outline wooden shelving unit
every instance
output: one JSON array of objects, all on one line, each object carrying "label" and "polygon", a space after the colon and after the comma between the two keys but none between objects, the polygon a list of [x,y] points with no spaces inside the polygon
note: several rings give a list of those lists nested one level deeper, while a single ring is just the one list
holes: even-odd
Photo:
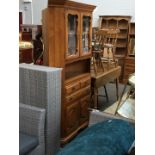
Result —
[{"label": "wooden shelving unit", "polygon": [[64,144],[71,140],[80,130],[88,126],[89,120],[89,113],[88,109],[90,101],[90,95],[91,91],[90,89],[91,85],[90,66],[90,61],[92,53],[92,13],[96,6],[70,1],[66,1],[64,2],[60,0],[56,1],[49,0],[49,6],[43,12],[43,38],[45,50],[44,53],[44,65],[55,67],[62,67],[62,79],[61,118],[61,144]]},{"label": "wooden shelving unit", "polygon": [[122,69],[120,79],[121,83],[123,81],[123,77],[124,65],[125,58],[128,52],[128,39],[129,25],[131,17],[129,16],[100,16],[100,21],[99,28],[118,28],[120,31],[119,35],[118,33],[117,46],[115,55],[117,59],[118,57],[118,62]]},{"label": "wooden shelving unit", "polygon": [[128,51],[127,55],[125,59],[124,72],[123,80],[125,83],[128,79],[129,75],[135,72],[135,23],[131,22],[129,25],[128,41]]}]

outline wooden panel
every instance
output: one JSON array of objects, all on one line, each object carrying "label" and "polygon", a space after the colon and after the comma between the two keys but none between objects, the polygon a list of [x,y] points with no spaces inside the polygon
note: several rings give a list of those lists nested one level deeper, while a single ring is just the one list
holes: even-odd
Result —
[{"label": "wooden panel", "polygon": [[90,59],[84,59],[86,60],[82,60],[76,61],[72,63],[66,65],[65,69],[66,75],[65,79],[69,79],[73,77],[79,76],[80,75],[84,75],[86,72],[89,76],[90,72]]},{"label": "wooden panel", "polygon": [[[65,50],[64,52],[65,44],[65,34],[64,30],[65,26],[64,9],[65,8],[60,8],[50,7],[52,8],[47,8],[47,9],[43,11],[43,38],[45,46],[44,60],[44,64],[47,65],[54,67],[64,67],[65,59],[64,61]],[[51,22],[48,21],[53,21]],[[61,41],[62,40],[64,41]]]},{"label": "wooden panel", "polygon": [[89,116],[89,112],[88,109],[90,101],[90,96],[89,95],[87,96],[82,98],[80,102],[80,124],[81,124],[88,120]]}]

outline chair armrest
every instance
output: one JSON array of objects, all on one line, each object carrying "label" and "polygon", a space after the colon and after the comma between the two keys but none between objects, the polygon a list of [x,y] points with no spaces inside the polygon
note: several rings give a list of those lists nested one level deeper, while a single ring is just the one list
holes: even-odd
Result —
[{"label": "chair armrest", "polygon": [[129,122],[133,125],[134,125],[134,121],[126,118],[114,115],[108,114],[109,113],[100,112],[99,110],[93,109],[90,111],[89,126],[90,126],[97,123],[110,119],[121,119]]},{"label": "chair armrest", "polygon": [[45,109],[40,108],[29,105],[24,104],[20,103],[19,106],[19,131],[26,134],[33,136],[36,136],[38,138],[39,142],[40,143],[44,143],[44,134],[45,118]]}]

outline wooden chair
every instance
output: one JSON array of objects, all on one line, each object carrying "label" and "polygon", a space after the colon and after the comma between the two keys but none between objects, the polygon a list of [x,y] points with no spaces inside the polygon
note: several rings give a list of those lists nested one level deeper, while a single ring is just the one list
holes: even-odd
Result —
[{"label": "wooden chair", "polygon": [[107,68],[110,69],[110,65],[112,68],[113,66],[116,67],[118,63],[118,61],[115,56],[116,47],[117,43],[117,36],[120,31],[119,29],[103,29],[99,30],[103,32],[102,33],[106,36],[102,37],[102,51],[103,55],[101,59],[102,59],[102,63],[106,63],[107,64]]},{"label": "wooden chair", "polygon": [[[105,38],[107,31],[99,30],[95,32],[94,35],[94,44],[92,54],[93,54],[92,59],[92,64],[95,75],[97,75],[99,69],[101,68],[104,73],[105,69],[104,66],[102,62],[103,52],[104,48],[103,47],[103,42],[105,39]],[[104,84],[105,96],[108,103],[109,101],[107,90],[105,85]],[[99,96],[99,94],[96,95]],[[100,96],[102,96],[101,94]]]},{"label": "wooden chair", "polygon": [[98,68],[102,68],[103,71],[105,71],[104,63],[105,65],[106,63],[106,69],[109,70],[110,68],[110,66],[112,66],[116,67],[118,62],[118,61],[115,57],[116,46],[117,44],[117,34],[121,31],[118,29],[101,29],[96,32],[95,33],[93,49],[93,59],[92,57],[94,71],[96,75],[98,71]]},{"label": "wooden chair", "polygon": [[108,32],[104,31],[102,31],[101,29],[97,31],[94,33],[94,42],[92,54],[93,54],[92,59],[92,63],[95,74],[97,74],[99,68],[101,68],[104,73],[104,67],[102,62],[103,50],[103,42],[105,38],[104,38],[106,33]]}]

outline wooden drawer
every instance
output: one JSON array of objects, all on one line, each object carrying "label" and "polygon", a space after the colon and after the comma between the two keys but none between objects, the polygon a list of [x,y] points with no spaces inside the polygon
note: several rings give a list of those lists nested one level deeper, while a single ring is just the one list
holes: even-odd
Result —
[{"label": "wooden drawer", "polygon": [[67,96],[68,95],[75,92],[80,89],[80,81],[76,81],[78,82],[69,83],[71,84],[65,86],[65,90]]},{"label": "wooden drawer", "polygon": [[77,92],[72,94],[68,96],[66,96],[66,103],[69,103],[75,101],[77,98],[78,100],[81,95],[81,90],[77,91]]},{"label": "wooden drawer", "polygon": [[81,90],[81,96],[85,96],[90,94],[90,85],[86,87],[82,89]]},{"label": "wooden drawer", "polygon": [[81,80],[80,81],[81,88],[83,88],[91,84],[91,77],[89,77],[91,76],[87,77]]}]

